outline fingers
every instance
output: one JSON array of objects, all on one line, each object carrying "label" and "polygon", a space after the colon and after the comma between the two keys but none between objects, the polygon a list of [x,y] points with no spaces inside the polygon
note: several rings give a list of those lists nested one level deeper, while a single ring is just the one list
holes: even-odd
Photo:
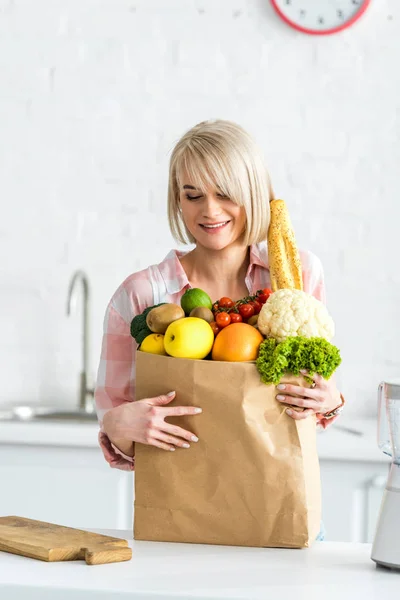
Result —
[{"label": "fingers", "polygon": [[190,442],[197,442],[199,438],[192,433],[183,429],[183,428],[165,422],[163,426],[163,430],[164,432],[187,441]]},{"label": "fingers", "polygon": [[311,409],[307,409],[301,412],[290,409],[287,409],[286,412],[289,416],[295,420],[303,420],[316,413]]},{"label": "fingers", "polygon": [[163,444],[157,446],[171,451],[175,450],[175,447],[186,449],[190,449],[190,444],[198,442],[198,437],[192,433],[183,429],[182,427],[172,425],[163,421],[158,431],[154,435],[154,441]]},{"label": "fingers", "polygon": [[157,437],[158,441],[165,443],[171,447],[177,447],[186,449],[190,448],[190,444],[186,440],[169,434],[161,431],[157,433]]},{"label": "fingers", "polygon": [[275,397],[279,402],[302,408],[311,409],[315,412],[319,410],[320,406],[320,402],[312,399],[308,399],[303,397],[299,397],[283,396],[279,395]]},{"label": "fingers", "polygon": [[317,401],[320,399],[321,393],[321,388],[309,388],[296,385],[286,384],[278,384],[277,389],[280,396],[284,395],[287,397],[292,397],[296,398],[301,397],[305,397]]},{"label": "fingers", "polygon": [[[311,377],[317,386],[323,387],[325,385],[327,380],[319,374],[318,373],[314,373]],[[306,370],[300,370],[300,373],[303,375],[309,375],[309,372]]]},{"label": "fingers", "polygon": [[[169,431],[155,430],[148,435],[146,442],[148,445],[152,445],[167,451],[174,451],[176,447],[187,449],[191,447],[189,442],[197,442],[198,440],[197,436],[178,427],[171,426],[169,430],[176,431],[175,436]],[[169,426],[165,422],[164,426]]]},{"label": "fingers", "polygon": [[175,451],[175,446],[169,445],[168,443],[160,441],[161,440],[153,439],[155,440],[148,444],[166,451]]},{"label": "fingers", "polygon": [[155,406],[162,406],[167,404],[171,402],[175,397],[176,393],[175,391],[172,391],[167,394],[158,396],[153,398],[149,398],[142,401],[150,405]]},{"label": "fingers", "polygon": [[178,406],[174,407],[168,407],[159,409],[159,413],[162,417],[162,418],[174,416],[189,416],[201,413],[202,409],[197,407],[187,406]]},{"label": "fingers", "polygon": [[183,416],[192,416],[202,412],[201,408],[190,406],[184,406],[164,407],[163,404],[169,403],[175,396],[175,392],[170,392],[169,394],[160,396],[142,401],[148,405],[146,409],[145,420],[145,429],[143,443],[150,445],[169,451],[173,451],[177,448],[190,448],[190,442],[198,442],[198,438],[192,433],[178,426],[165,421],[166,417]]}]

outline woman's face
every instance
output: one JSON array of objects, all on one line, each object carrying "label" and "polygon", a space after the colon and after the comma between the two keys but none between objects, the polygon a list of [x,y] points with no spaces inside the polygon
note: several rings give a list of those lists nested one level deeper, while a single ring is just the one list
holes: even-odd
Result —
[{"label": "woman's face", "polygon": [[180,202],[183,220],[186,226],[198,244],[209,249],[221,250],[241,240],[245,229],[246,219],[245,209],[236,204],[228,198],[222,195],[220,191],[213,189],[209,189],[203,194],[184,174],[181,178],[180,197]]}]

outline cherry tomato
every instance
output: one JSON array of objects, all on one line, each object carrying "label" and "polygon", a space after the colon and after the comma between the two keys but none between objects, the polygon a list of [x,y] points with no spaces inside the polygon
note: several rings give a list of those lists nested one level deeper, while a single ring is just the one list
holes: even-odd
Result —
[{"label": "cherry tomato", "polygon": [[213,305],[212,309],[215,313],[219,308],[219,306],[218,302],[215,302]]},{"label": "cherry tomato", "polygon": [[220,329],[225,327],[231,323],[231,316],[226,312],[221,312],[216,314],[215,320],[217,325]]},{"label": "cherry tomato", "polygon": [[220,307],[223,308],[232,308],[232,307],[234,304],[233,300],[228,297],[222,297],[218,302]]},{"label": "cherry tomato", "polygon": [[256,315],[259,314],[260,311],[262,307],[262,303],[257,300],[248,301],[250,302],[248,303],[253,307],[255,316]]},{"label": "cherry tomato", "polygon": [[271,289],[267,288],[265,288],[261,290],[261,291],[258,295],[258,301],[262,303],[263,304],[268,300],[269,296],[273,293]]},{"label": "cherry tomato", "polygon": [[241,304],[238,309],[241,316],[242,316],[243,320],[245,320],[254,315],[254,308],[248,303],[244,304]]},{"label": "cherry tomato", "polygon": [[209,322],[214,334],[214,337],[218,334],[220,330],[216,322],[215,321]]},{"label": "cherry tomato", "polygon": [[243,320],[242,316],[238,313],[236,313],[232,312],[231,314],[230,312],[231,323],[235,323],[242,322]]}]

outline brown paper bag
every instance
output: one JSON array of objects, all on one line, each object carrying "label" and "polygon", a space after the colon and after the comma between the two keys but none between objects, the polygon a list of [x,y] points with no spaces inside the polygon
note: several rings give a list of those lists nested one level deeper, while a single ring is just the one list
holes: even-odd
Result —
[{"label": "brown paper bag", "polygon": [[[149,445],[136,444],[134,538],[143,540],[266,547],[307,547],[315,540],[320,528],[320,477],[316,441],[316,420],[312,417],[297,422],[285,414],[285,407],[276,400],[276,386],[263,384],[254,363],[180,359],[137,351],[136,395],[139,400],[176,390],[176,397],[170,405],[189,405],[201,407],[204,412],[195,416],[168,419],[199,436],[199,442],[191,444],[191,448],[168,452]],[[284,381],[307,385],[302,378],[288,376]]]}]

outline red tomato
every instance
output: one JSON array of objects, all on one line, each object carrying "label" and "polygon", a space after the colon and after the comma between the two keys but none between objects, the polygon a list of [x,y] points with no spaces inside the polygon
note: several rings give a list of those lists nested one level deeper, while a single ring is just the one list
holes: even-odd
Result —
[{"label": "red tomato", "polygon": [[231,316],[226,312],[221,312],[217,314],[215,318],[216,322],[217,325],[220,329],[225,327],[231,323]]},{"label": "red tomato", "polygon": [[233,300],[228,297],[222,297],[218,302],[220,307],[223,308],[231,308],[234,304]]},{"label": "red tomato", "polygon": [[218,334],[220,330],[216,322],[215,321],[209,322],[214,334],[214,337]]},{"label": "red tomato", "polygon": [[255,316],[256,315],[259,314],[260,311],[262,307],[262,303],[256,300],[249,301],[249,303],[252,307],[253,307]]},{"label": "red tomato", "polygon": [[235,323],[242,322],[243,320],[242,316],[238,313],[236,313],[232,312],[231,314],[230,312],[231,323]]},{"label": "red tomato", "polygon": [[245,320],[249,318],[254,315],[254,308],[248,303],[244,304],[241,304],[238,309],[241,316],[242,316],[243,320]]},{"label": "red tomato", "polygon": [[262,303],[263,305],[268,300],[269,296],[273,293],[271,289],[267,288],[265,288],[261,290],[261,291],[258,295],[258,301]]},{"label": "red tomato", "polygon": [[215,313],[217,311],[219,307],[218,302],[215,302],[213,305],[212,309]]}]

